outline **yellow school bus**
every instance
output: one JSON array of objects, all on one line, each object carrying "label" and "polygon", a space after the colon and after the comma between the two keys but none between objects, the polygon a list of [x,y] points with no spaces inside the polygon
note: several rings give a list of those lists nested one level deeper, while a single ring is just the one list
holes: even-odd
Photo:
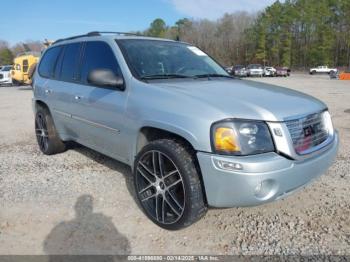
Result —
[{"label": "yellow school bus", "polygon": [[13,67],[11,71],[12,80],[13,84],[17,85],[24,84],[31,84],[31,80],[28,76],[29,73],[32,67],[34,67],[38,62],[40,57],[40,53],[32,52],[25,52],[27,53],[22,53],[16,56],[14,60]]}]

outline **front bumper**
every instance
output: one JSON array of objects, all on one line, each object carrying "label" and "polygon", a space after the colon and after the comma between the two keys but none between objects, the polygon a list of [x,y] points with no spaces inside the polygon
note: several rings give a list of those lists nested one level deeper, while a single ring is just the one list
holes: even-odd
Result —
[{"label": "front bumper", "polygon": [[251,71],[248,73],[252,76],[262,76],[264,73],[265,72],[259,71]]},{"label": "front bumper", "polygon": [[12,79],[10,78],[2,78],[4,79],[0,79],[0,84],[12,84]]},{"label": "front bumper", "polygon": [[[269,153],[252,156],[239,157],[221,156],[202,152],[198,152],[197,155],[203,178],[206,195],[209,206],[218,207],[254,206],[277,200],[292,193],[301,187],[306,185],[316,178],[325,173],[333,162],[337,154],[339,141],[338,134],[336,133],[333,141],[327,150],[311,158],[300,161],[294,161],[286,158],[275,153]],[[242,170],[231,171],[227,171],[220,168],[214,163],[218,160],[239,164]]]}]

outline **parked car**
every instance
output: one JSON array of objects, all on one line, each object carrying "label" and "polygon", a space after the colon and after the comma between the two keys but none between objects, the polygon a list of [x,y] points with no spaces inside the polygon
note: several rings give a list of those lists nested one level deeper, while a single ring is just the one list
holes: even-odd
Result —
[{"label": "parked car", "polygon": [[10,70],[12,69],[12,65],[5,65],[0,68],[0,85],[12,85],[12,81],[11,74]]},{"label": "parked car", "polygon": [[310,71],[311,76],[313,74],[323,74],[327,73],[328,74],[333,73],[339,71],[335,68],[328,68],[328,66],[319,66],[315,68],[311,68]]},{"label": "parked car", "polygon": [[226,72],[232,75],[233,73],[233,66],[229,66],[225,67]]},{"label": "parked car", "polygon": [[333,71],[329,74],[330,78],[331,79],[339,79],[339,74],[340,73]]},{"label": "parked car", "polygon": [[268,66],[264,67],[264,76],[268,76],[272,77],[276,75],[276,69],[273,67]]},{"label": "parked car", "polygon": [[259,205],[283,198],[309,183],[326,171],[334,160],[338,147],[338,134],[333,128],[330,114],[324,103],[308,95],[284,88],[250,81],[241,81],[231,77],[224,69],[198,48],[186,43],[162,39],[116,34],[105,34],[95,32],[82,36],[59,40],[46,50],[35,73],[33,104],[35,115],[35,130],[39,149],[48,156],[65,151],[67,141],[75,141],[131,166],[135,193],[138,202],[147,217],[162,228],[174,230],[188,226],[201,218],[209,207],[231,207]]},{"label": "parked car", "polygon": [[282,67],[283,70],[284,68],[287,72],[287,76],[290,76],[291,72],[291,69],[288,67]]},{"label": "parked car", "polygon": [[282,67],[278,67],[277,69],[276,67],[276,76],[280,77],[278,76],[286,77],[288,76],[288,72],[287,69],[286,69]]},{"label": "parked car", "polygon": [[245,67],[246,66],[240,65],[236,65],[234,66],[232,71],[234,76],[242,77],[246,77],[247,75],[247,71]]},{"label": "parked car", "polygon": [[262,66],[259,64],[250,64],[252,65],[248,65],[247,70],[247,76],[257,76],[262,77],[264,75],[264,71]]}]

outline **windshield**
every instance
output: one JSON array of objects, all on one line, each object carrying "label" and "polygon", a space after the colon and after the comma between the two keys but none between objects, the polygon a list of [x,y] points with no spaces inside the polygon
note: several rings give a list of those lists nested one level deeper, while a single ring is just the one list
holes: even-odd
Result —
[{"label": "windshield", "polygon": [[248,68],[253,69],[262,69],[262,66],[258,64],[253,64],[248,66],[250,67]]},{"label": "windshield", "polygon": [[125,39],[121,40],[117,40],[134,76],[141,79],[177,78],[198,77],[229,77],[228,73],[212,59],[206,54],[196,47],[177,42],[152,40],[138,39]]},{"label": "windshield", "polygon": [[4,72],[10,71],[12,67],[10,66],[2,66],[4,67],[0,68],[0,71],[6,71]]}]

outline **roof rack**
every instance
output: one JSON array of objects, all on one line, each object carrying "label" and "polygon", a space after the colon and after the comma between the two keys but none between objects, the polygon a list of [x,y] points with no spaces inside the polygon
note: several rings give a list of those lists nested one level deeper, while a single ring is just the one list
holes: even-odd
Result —
[{"label": "roof rack", "polygon": [[93,31],[86,34],[74,36],[66,38],[59,39],[55,41],[52,45],[63,41],[76,39],[78,38],[85,37],[100,36],[104,34],[110,34],[123,35],[140,36],[141,36],[140,34],[124,32],[111,32],[107,31],[105,32],[97,31]]},{"label": "roof rack", "polygon": [[121,32],[105,31],[96,31],[88,33],[90,34],[94,34],[98,35],[109,34],[124,35],[137,36],[142,36],[142,34],[133,33],[127,32]]}]

